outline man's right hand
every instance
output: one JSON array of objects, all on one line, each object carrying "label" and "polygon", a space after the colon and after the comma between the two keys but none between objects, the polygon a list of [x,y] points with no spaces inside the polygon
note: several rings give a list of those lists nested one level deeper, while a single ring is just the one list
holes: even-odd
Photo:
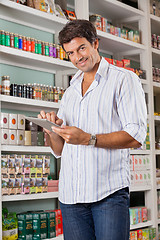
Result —
[{"label": "man's right hand", "polygon": [[[47,119],[47,120],[52,122],[60,126],[62,125],[63,121],[62,119],[59,119],[55,113],[56,112],[50,112],[46,113],[42,110],[40,113],[39,115],[38,113],[38,118],[43,119]],[[53,132],[46,129],[43,129],[50,135],[52,132],[53,134]]]}]

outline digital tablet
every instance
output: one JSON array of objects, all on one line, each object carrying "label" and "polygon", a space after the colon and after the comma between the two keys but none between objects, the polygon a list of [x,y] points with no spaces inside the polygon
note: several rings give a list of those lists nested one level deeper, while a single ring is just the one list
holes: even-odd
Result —
[{"label": "digital tablet", "polygon": [[29,117],[25,116],[25,120],[26,119],[36,124],[37,125],[38,125],[48,130],[53,132],[52,127],[54,126],[60,128],[60,126],[54,123],[49,121],[46,119],[41,119],[34,117]]}]

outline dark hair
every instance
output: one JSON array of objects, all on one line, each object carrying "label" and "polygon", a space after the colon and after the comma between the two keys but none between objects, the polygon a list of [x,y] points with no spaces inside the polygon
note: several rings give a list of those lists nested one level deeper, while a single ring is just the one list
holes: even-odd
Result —
[{"label": "dark hair", "polygon": [[64,43],[68,43],[74,38],[78,37],[82,38],[86,38],[91,44],[98,38],[97,34],[96,29],[93,24],[89,21],[85,20],[74,20],[69,22],[68,22],[64,27],[59,33],[59,43],[63,46]]}]

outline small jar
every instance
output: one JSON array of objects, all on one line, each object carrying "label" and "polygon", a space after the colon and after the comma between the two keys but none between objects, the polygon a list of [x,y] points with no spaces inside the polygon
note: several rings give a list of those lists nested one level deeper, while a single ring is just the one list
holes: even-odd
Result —
[{"label": "small jar", "polygon": [[38,54],[38,42],[35,38],[35,53]]},{"label": "small jar", "polygon": [[31,38],[29,37],[27,37],[26,42],[26,51],[32,52],[31,51]]},{"label": "small jar", "polygon": [[10,95],[10,77],[8,76],[2,76],[2,94],[6,95]]},{"label": "small jar", "polygon": [[38,40],[38,54],[42,54],[42,45],[40,40]]},{"label": "small jar", "polygon": [[17,85],[17,97],[22,97],[22,85]]},{"label": "small jar", "polygon": [[45,42],[43,40],[41,44],[42,44],[42,55],[45,55]]},{"label": "small jar", "polygon": [[56,47],[56,57],[60,59],[60,46],[58,44]]},{"label": "small jar", "polygon": [[35,39],[33,38],[31,38],[31,52],[34,53],[35,53]]},{"label": "small jar", "polygon": [[49,45],[49,56],[52,57],[53,57],[53,44],[51,42]]},{"label": "small jar", "polygon": [[157,36],[157,49],[159,49],[160,51],[160,36]]},{"label": "small jar", "polygon": [[5,46],[5,39],[6,35],[5,37],[5,31],[3,30],[1,30],[1,43],[0,44]]},{"label": "small jar", "polygon": [[47,41],[45,44],[45,56],[49,56],[49,43]]},{"label": "small jar", "polygon": [[56,46],[57,45],[53,44],[53,57],[56,58],[57,58],[57,51]]}]

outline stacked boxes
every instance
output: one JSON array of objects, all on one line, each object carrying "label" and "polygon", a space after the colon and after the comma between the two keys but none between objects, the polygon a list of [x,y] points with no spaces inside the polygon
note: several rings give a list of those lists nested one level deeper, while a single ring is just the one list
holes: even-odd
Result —
[{"label": "stacked boxes", "polygon": [[97,30],[100,30],[111,34],[122,38],[130,40],[135,42],[140,43],[140,32],[137,30],[130,29],[125,27],[120,28],[120,27],[113,26],[112,23],[105,18],[104,19],[101,15],[95,14],[96,15],[91,15],[89,18],[89,20],[93,23]]},{"label": "stacked boxes", "polygon": [[147,240],[156,240],[156,228],[146,228],[137,230],[133,231],[130,231],[130,240],[144,240],[142,239]]},{"label": "stacked boxes", "polygon": [[145,222],[148,220],[147,215],[147,208],[145,207],[133,207],[129,209],[130,217],[130,224],[133,225],[140,223]]},{"label": "stacked boxes", "polygon": [[19,145],[24,145],[24,139],[25,121],[24,116],[20,114],[15,114],[1,113],[1,117],[2,139],[2,144]]},{"label": "stacked boxes", "polygon": [[13,154],[11,155],[1,155],[2,183],[2,195],[26,194],[41,193],[48,192],[48,176],[50,173],[50,156],[48,155],[21,155]]},{"label": "stacked boxes", "polygon": [[149,155],[130,155],[130,173],[131,185],[132,187],[141,186],[149,186],[151,185],[151,181],[150,164],[150,159]]},{"label": "stacked boxes", "polygon": [[28,212],[21,213],[17,215],[18,219],[18,228],[19,238],[17,239],[40,239],[53,238],[63,233],[62,218],[61,210],[59,209],[57,210],[48,210],[44,211]]}]

